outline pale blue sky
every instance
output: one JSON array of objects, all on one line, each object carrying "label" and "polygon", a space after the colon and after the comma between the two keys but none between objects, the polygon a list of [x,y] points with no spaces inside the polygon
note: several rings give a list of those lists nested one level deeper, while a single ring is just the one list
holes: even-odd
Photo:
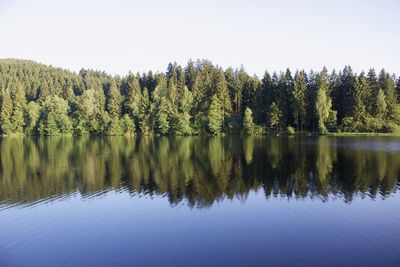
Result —
[{"label": "pale blue sky", "polygon": [[348,63],[358,72],[363,69],[384,67],[391,72],[400,73],[400,0],[363,0],[303,0],[264,1],[206,0],[193,1],[187,0],[107,1],[59,0],[0,0],[0,58],[18,58],[29,59],[77,71],[82,67],[104,70],[112,74],[125,74],[129,71],[165,70],[168,63],[175,61],[183,65],[190,59],[205,58],[223,67],[243,65],[248,72],[262,75],[265,70],[283,70],[289,67],[294,70],[300,68],[320,70],[325,64],[329,69],[341,69]]}]

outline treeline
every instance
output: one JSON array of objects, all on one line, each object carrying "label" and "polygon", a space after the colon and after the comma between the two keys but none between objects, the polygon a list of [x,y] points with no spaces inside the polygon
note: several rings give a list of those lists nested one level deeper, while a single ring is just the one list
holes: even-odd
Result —
[{"label": "treeline", "polygon": [[284,132],[306,131],[323,133],[332,132],[400,132],[400,80],[383,70],[377,74],[374,69],[357,74],[348,65],[342,71],[329,73],[325,68],[319,72],[299,70],[293,74],[289,69],[285,72],[273,73],[266,72],[261,80],[256,76],[251,76],[242,69],[223,69],[206,60],[190,61],[184,68],[176,64],[169,64],[166,73],[153,73],[135,74],[131,73],[124,77],[108,75],[104,72],[82,69],[78,74],[69,71],[24,60],[0,60],[0,134],[5,135],[110,135],[137,134],[184,135],[207,134],[217,135],[222,133],[259,135],[270,132]]}]

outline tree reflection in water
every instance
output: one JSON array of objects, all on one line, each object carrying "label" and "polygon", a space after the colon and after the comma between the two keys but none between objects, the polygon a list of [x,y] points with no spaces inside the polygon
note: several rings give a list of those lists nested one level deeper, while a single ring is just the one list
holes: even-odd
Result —
[{"label": "tree reflection in water", "polygon": [[128,191],[132,194],[161,195],[168,197],[170,203],[175,204],[185,201],[194,207],[206,207],[225,198],[239,198],[244,200],[251,190],[264,190],[266,197],[286,197],[290,199],[307,198],[318,198],[325,202],[330,196],[340,198],[349,203],[355,196],[375,198],[388,196],[398,188],[398,179],[400,171],[400,141],[386,137],[349,137],[345,138],[321,136],[321,137],[147,137],[140,138],[122,137],[94,138],[86,137],[4,138],[0,140],[0,200],[3,205],[18,204],[30,204],[79,192],[84,198],[112,190],[121,190]]}]

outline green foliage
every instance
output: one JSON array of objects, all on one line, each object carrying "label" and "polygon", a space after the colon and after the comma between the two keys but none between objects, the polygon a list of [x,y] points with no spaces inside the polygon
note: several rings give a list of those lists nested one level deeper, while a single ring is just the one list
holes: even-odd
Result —
[{"label": "green foliage", "polygon": [[186,112],[185,112],[179,116],[176,131],[175,133],[178,135],[191,135],[193,132],[192,128],[190,124],[190,115]]},{"label": "green foliage", "polygon": [[243,122],[243,125],[244,133],[248,135],[253,135],[254,130],[255,126],[254,122],[253,121],[253,113],[250,108],[247,107],[245,111]]},{"label": "green foliage", "polygon": [[140,105],[141,97],[141,91],[140,87],[139,80],[136,76],[130,75],[128,77],[126,92],[127,90],[127,96],[124,105],[126,113],[132,118],[138,118]]},{"label": "green foliage", "polygon": [[354,118],[352,117],[347,117],[343,118],[341,126],[341,130],[344,132],[353,132],[355,130],[354,123]]},{"label": "green foliage", "polygon": [[124,134],[129,135],[134,135],[135,133],[135,123],[133,119],[127,114],[126,114],[122,117],[121,122],[122,129]]},{"label": "green foliage", "polygon": [[330,109],[329,115],[326,122],[326,126],[328,131],[331,132],[336,132],[337,130],[337,111],[331,110]]},{"label": "green foliage", "polygon": [[124,130],[124,126],[120,119],[116,118],[111,118],[107,124],[106,135],[113,136],[117,136],[122,135],[125,133]]},{"label": "green foliage", "polygon": [[270,106],[268,111],[269,123],[270,128],[273,129],[275,128],[277,132],[281,121],[282,115],[282,113],[280,109],[276,103],[274,102],[272,102],[272,103]]},{"label": "green foliage", "polygon": [[376,115],[379,118],[385,118],[387,114],[387,104],[385,95],[382,89],[379,89],[376,100],[376,108],[377,106]]},{"label": "green foliage", "polygon": [[389,133],[394,133],[399,134],[400,132],[400,126],[392,122],[390,122],[384,126],[384,130]]},{"label": "green foliage", "polygon": [[170,127],[170,115],[171,111],[170,110],[169,101],[164,97],[162,97],[158,106],[156,116],[156,120],[158,132],[159,133],[163,135],[168,134]]},{"label": "green foliage", "polygon": [[24,91],[21,85],[22,84],[17,83],[16,86],[13,91],[12,95],[11,95],[13,103],[13,112],[11,118],[12,132],[15,134],[22,134],[25,122],[24,119],[24,115],[26,104],[26,100]]},{"label": "green foliage", "polygon": [[286,134],[289,135],[295,135],[296,131],[295,130],[292,126],[287,126],[286,130]]},{"label": "green foliage", "polygon": [[[149,135],[154,133],[183,135],[202,134],[238,134],[242,133],[256,134],[257,125],[266,125],[269,129],[277,132],[291,125],[295,126],[296,131],[318,131],[323,133],[341,130],[363,132],[375,132],[388,131],[383,126],[387,124],[400,125],[400,110],[399,95],[400,81],[382,69],[378,77],[372,68],[366,76],[362,73],[358,75],[353,72],[350,66],[346,66],[341,72],[328,74],[325,68],[320,72],[312,72],[298,71],[293,78],[289,69],[284,72],[270,74],[266,71],[262,80],[247,74],[243,68],[235,69],[229,68],[225,70],[206,60],[190,61],[184,69],[176,63],[168,65],[167,72],[136,74],[129,73],[127,77],[112,76],[103,72],[82,69],[79,74],[29,61],[19,60],[0,60],[0,131],[1,135],[20,134],[41,134],[46,135],[71,133],[71,123],[75,135],[114,135],[139,133]],[[65,100],[66,112],[56,115],[56,108],[48,103],[48,98]],[[62,127],[59,120],[65,120],[67,125]],[[259,132],[266,132],[261,126]],[[353,118],[350,126],[349,117]],[[250,117],[247,108],[252,112]]]},{"label": "green foliage", "polygon": [[37,123],[41,113],[41,106],[37,103],[32,101],[27,104],[27,106],[25,110],[25,133],[28,135],[33,135],[37,134]]},{"label": "green foliage", "polygon": [[0,119],[1,133],[5,135],[11,134],[13,129],[11,121],[11,119],[13,111],[13,105],[9,91],[4,89],[0,91],[1,95],[1,99],[0,114]]},{"label": "green foliage", "polygon": [[38,130],[40,135],[57,135],[72,134],[72,122],[68,115],[69,106],[67,101],[57,96],[48,96],[44,102],[41,114],[39,120],[38,125]]},{"label": "green foliage", "polygon": [[143,93],[141,98],[141,102],[139,108],[139,121],[140,131],[142,135],[147,135],[151,134],[151,105],[147,88],[144,88]]},{"label": "green foliage", "polygon": [[306,76],[304,71],[300,71],[302,72],[297,73],[295,77],[294,83],[293,98],[293,110],[294,122],[296,125],[298,130],[303,128],[305,126],[306,120],[306,93],[307,91]]},{"label": "green foliage", "polygon": [[332,104],[331,97],[330,99],[329,92],[329,84],[327,79],[326,70],[324,69],[320,74],[318,77],[317,82],[318,90],[317,97],[315,105],[316,111],[317,112],[318,126],[320,133],[327,133],[327,131],[326,122],[329,116],[331,110]]},{"label": "green foliage", "polygon": [[215,95],[213,95],[211,103],[208,112],[207,116],[208,126],[209,132],[212,134],[217,135],[221,133],[222,124],[223,120],[223,112],[222,105],[219,98]]},{"label": "green foliage", "polygon": [[121,112],[121,106],[122,98],[115,81],[112,81],[109,86],[108,91],[107,105],[107,109],[111,118],[115,119],[118,118]]}]

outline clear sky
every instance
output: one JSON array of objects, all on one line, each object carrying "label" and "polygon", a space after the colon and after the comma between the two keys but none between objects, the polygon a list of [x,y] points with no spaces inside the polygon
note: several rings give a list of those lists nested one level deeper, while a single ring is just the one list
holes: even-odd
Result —
[{"label": "clear sky", "polygon": [[230,0],[148,0],[144,1],[102,0],[93,1],[75,0],[0,0],[0,58],[18,58],[29,59],[77,71],[83,67],[104,70],[112,74],[126,74],[130,69],[134,72],[153,70],[165,71],[168,63],[175,61],[184,66],[189,59],[208,59],[224,68],[229,66],[238,67],[242,64],[248,72],[262,75],[265,70],[284,70],[288,67],[294,70],[300,68],[319,70],[325,65],[330,69],[341,69],[349,63],[357,72],[374,67],[378,69],[383,68],[400,75],[400,0],[313,0],[240,1]]}]

